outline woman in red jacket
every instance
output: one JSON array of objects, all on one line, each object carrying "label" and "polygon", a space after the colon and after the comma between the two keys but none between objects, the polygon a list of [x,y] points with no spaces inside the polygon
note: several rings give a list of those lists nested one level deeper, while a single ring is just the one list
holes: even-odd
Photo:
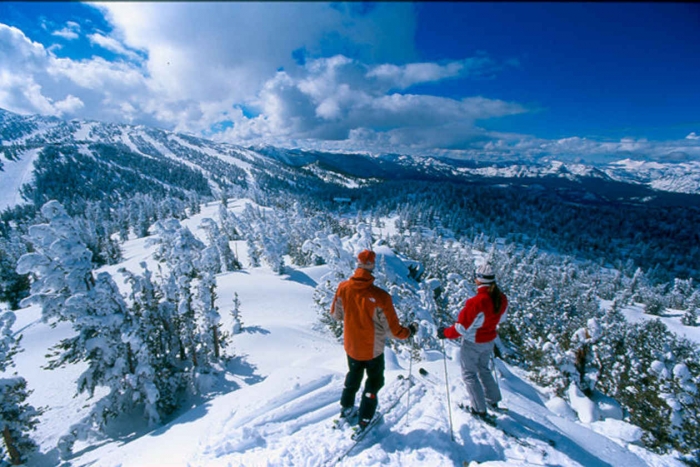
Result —
[{"label": "woman in red jacket", "polygon": [[489,361],[494,348],[494,341],[497,336],[497,326],[505,314],[508,303],[507,298],[500,290],[497,285],[492,267],[488,264],[484,264],[477,269],[475,279],[478,290],[475,296],[467,300],[459,315],[456,323],[448,328],[440,327],[437,331],[438,338],[456,339],[461,337],[462,341],[460,358],[462,371],[462,376],[471,400],[471,413],[484,419],[487,415],[487,404],[492,408],[496,408],[501,398],[500,390],[489,369]]}]

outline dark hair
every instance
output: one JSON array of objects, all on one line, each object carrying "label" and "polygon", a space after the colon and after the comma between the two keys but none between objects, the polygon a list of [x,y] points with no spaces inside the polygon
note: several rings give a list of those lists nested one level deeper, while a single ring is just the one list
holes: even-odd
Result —
[{"label": "dark hair", "polygon": [[492,301],[495,314],[499,314],[502,302],[502,293],[500,289],[497,284],[494,282],[489,285],[488,292],[490,296]]}]

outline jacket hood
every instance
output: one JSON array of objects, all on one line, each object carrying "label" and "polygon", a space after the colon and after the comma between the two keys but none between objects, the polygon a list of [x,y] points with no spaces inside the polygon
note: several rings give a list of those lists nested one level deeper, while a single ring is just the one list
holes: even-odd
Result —
[{"label": "jacket hood", "polygon": [[357,268],[352,276],[349,280],[352,288],[357,289],[366,289],[372,286],[375,279],[371,272],[365,269],[361,268]]}]

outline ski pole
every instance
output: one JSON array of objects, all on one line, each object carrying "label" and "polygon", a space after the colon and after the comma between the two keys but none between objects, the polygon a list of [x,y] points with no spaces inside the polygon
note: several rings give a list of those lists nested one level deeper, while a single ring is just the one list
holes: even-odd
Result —
[{"label": "ski pole", "polygon": [[444,339],[441,339],[444,367],[446,388],[448,407],[449,420],[450,428],[450,436],[452,441],[454,441],[453,428],[452,414],[451,407],[450,394],[448,378],[447,367],[447,361],[445,348]]},{"label": "ski pole", "polygon": [[410,404],[410,392],[412,373],[412,365],[413,359],[411,350],[409,348],[409,372],[408,381],[407,402],[406,421],[406,425],[408,425],[409,419],[409,414],[411,405]]}]

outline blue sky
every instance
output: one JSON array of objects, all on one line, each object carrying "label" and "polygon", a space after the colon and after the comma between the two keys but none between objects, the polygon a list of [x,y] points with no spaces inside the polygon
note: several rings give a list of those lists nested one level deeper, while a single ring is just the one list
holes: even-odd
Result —
[{"label": "blue sky", "polygon": [[633,157],[647,159],[700,159],[700,6],[692,3],[554,3],[400,2],[368,3],[274,2],[150,3],[4,2],[0,4],[0,107],[14,112],[150,125],[244,145],[262,144],[319,149],[428,154],[478,158],[555,157],[589,160]]}]

